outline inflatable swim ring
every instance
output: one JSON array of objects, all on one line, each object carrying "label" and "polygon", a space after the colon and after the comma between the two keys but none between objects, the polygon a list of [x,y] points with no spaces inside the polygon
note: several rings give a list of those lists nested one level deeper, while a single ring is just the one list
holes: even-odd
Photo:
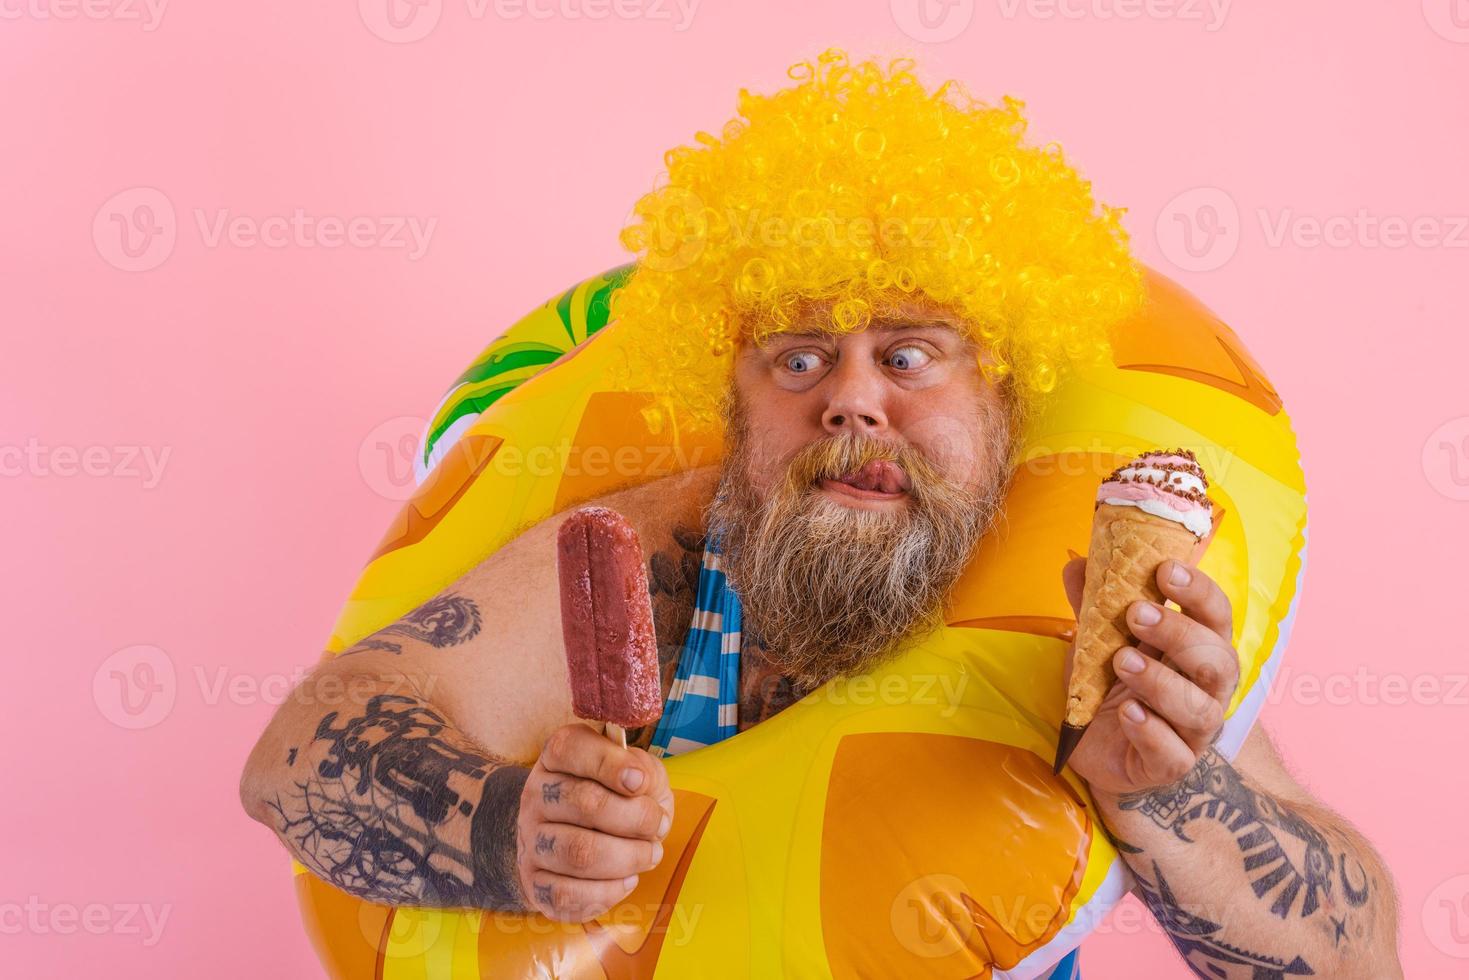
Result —
[{"label": "inflatable swim ring", "polygon": [[[1233,758],[1255,719],[1286,644],[1304,564],[1306,507],[1297,449],[1280,398],[1232,331],[1168,279],[1149,273],[1147,309],[1114,334],[1114,364],[1073,376],[1027,426],[1022,468],[1006,502],[1007,522],[983,541],[954,593],[944,628],[869,676],[834,681],[765,723],[727,741],[666,762],[678,802],[663,861],[618,908],[583,926],[490,912],[383,907],[344,894],[296,864],[296,887],[306,928],[331,978],[677,977],[1035,977],[1079,944],[1132,885],[1129,872],[1096,823],[1084,782],[1049,772],[1064,701],[1063,663],[1073,620],[1058,574],[1069,553],[1087,548],[1094,487],[1110,469],[1149,447],[1193,448],[1210,475],[1215,529],[1201,565],[1231,597],[1242,676],[1218,748]],[[609,369],[622,354],[606,301],[631,270],[629,266],[586,280],[527,316],[489,346],[455,384],[429,424],[418,488],[371,557],[335,628],[328,648],[338,651],[427,600],[527,525],[622,486],[717,462],[721,446],[649,428],[642,412],[649,396],[606,388]]]}]

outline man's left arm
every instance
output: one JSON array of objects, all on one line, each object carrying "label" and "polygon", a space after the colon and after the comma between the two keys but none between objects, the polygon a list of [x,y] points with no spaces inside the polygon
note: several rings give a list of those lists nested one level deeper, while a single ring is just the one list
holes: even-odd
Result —
[{"label": "man's left arm", "polygon": [[1100,817],[1138,881],[1138,892],[1197,976],[1212,978],[1318,976],[1380,980],[1402,976],[1397,953],[1398,909],[1390,875],[1377,853],[1347,822],[1308,795],[1287,772],[1268,737],[1257,725],[1232,764],[1211,746],[1180,782],[1157,789],[1113,797],[1094,793]]},{"label": "man's left arm", "polygon": [[[1197,568],[1169,560],[1158,569],[1156,581],[1165,598],[1178,604],[1177,610],[1140,599],[1129,608],[1126,623],[1139,644],[1119,650],[1112,661],[1118,678],[1071,756],[1071,768],[1088,783],[1100,819],[1137,878],[1139,892],[1196,975],[1216,979],[1312,976],[1379,979],[1402,977],[1397,950],[1397,906],[1390,874],[1375,851],[1347,822],[1309,795],[1287,771],[1264,732],[1256,726],[1231,764],[1217,748],[1225,713],[1238,685],[1238,657],[1232,643],[1232,609],[1220,587]],[[1079,609],[1084,588],[1085,560],[1075,560],[1062,571],[1072,609]]]}]

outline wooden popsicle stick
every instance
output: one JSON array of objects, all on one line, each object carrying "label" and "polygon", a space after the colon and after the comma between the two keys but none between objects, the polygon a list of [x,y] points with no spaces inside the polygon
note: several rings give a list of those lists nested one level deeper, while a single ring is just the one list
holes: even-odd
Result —
[{"label": "wooden popsicle stick", "polygon": [[624,727],[607,721],[604,725],[603,733],[616,744],[625,749],[627,746],[626,733]]}]

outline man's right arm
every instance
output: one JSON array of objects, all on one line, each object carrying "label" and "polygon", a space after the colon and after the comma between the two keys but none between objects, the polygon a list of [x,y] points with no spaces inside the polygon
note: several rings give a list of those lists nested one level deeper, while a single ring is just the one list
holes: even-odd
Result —
[{"label": "man's right arm", "polygon": [[271,828],[293,856],[321,878],[351,894],[384,904],[517,910],[527,907],[515,873],[517,811],[530,769],[488,753],[448,722],[408,675],[371,674],[330,661],[307,678],[278,713],[252,753],[240,790],[247,812]]},{"label": "man's right arm", "polygon": [[[657,863],[673,802],[661,764],[642,751],[618,748],[575,719],[571,710],[559,621],[559,591],[553,555],[562,514],[529,528],[421,607],[318,666],[280,707],[252,752],[241,781],[241,800],[249,814],[272,829],[291,853],[318,876],[357,896],[387,904],[539,910],[555,918],[583,920],[625,896],[631,877]],[[668,517],[650,513],[631,491],[601,499],[660,536]],[[675,491],[694,484],[677,477],[654,489]],[[623,779],[629,769],[639,772],[631,788]]]}]

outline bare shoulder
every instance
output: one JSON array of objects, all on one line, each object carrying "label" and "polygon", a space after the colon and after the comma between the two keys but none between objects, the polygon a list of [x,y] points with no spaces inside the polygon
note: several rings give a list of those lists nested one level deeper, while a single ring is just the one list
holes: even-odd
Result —
[{"label": "bare shoulder", "polygon": [[679,525],[703,528],[703,509],[712,498],[718,479],[718,466],[709,466],[690,470],[606,495],[594,502],[621,512],[643,536],[658,539],[667,538]]}]

